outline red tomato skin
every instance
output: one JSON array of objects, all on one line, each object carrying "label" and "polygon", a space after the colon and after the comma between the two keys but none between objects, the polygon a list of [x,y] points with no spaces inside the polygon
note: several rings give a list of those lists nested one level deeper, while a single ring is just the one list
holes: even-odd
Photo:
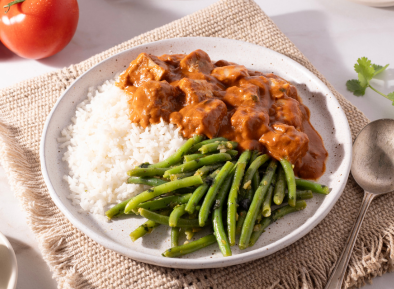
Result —
[{"label": "red tomato skin", "polygon": [[[32,59],[42,59],[54,55],[65,47],[71,40],[76,30],[79,17],[79,9],[77,0],[27,0],[24,2],[17,4],[11,6],[7,14],[2,14],[0,24],[0,38],[3,44],[9,49],[21,57]],[[0,8],[8,3],[12,0],[0,0]]]}]

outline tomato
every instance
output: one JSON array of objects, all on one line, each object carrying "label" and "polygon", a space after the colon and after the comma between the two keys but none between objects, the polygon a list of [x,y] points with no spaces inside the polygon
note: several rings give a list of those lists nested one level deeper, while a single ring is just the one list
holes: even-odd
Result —
[{"label": "tomato", "polygon": [[[55,54],[64,48],[71,40],[76,30],[79,17],[79,10],[77,0],[25,0],[24,2],[12,5],[7,13],[0,12],[0,38],[3,44],[9,49],[21,57],[33,59],[41,59]],[[10,0],[0,0],[0,8],[12,1]]]}]

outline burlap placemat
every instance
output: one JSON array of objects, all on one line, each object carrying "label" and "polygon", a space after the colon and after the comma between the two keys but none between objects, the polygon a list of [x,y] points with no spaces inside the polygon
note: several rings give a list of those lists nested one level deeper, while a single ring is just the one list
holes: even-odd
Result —
[{"label": "burlap placemat", "polygon": [[[362,191],[350,177],[343,194],[328,216],[306,236],[292,245],[268,257],[244,264],[220,269],[190,270],[169,269],[137,262],[102,247],[75,228],[58,209],[51,200],[41,174],[39,158],[39,143],[45,119],[58,98],[67,87],[80,75],[95,64],[118,52],[140,44],[168,38],[188,36],[209,36],[230,38],[246,41],[267,47],[288,56],[305,66],[325,82],[338,99],[348,118],[353,137],[369,120],[338,93],[252,0],[222,0],[205,9],[130,40],[76,65],[26,81],[0,91],[0,101],[1,121],[0,125],[1,145],[0,159],[14,191],[18,196],[28,216],[28,221],[38,240],[44,257],[58,283],[58,288],[237,288],[323,288],[335,262],[345,242],[357,214],[362,198]],[[369,209],[354,250],[346,278],[345,287],[360,286],[375,276],[383,274],[393,268],[394,252],[394,196],[390,194],[375,200]]]}]

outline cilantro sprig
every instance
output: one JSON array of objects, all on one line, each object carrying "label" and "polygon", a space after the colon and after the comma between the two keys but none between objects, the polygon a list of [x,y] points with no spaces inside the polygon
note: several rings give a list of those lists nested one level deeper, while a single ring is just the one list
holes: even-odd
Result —
[{"label": "cilantro sprig", "polygon": [[356,96],[362,96],[365,94],[366,88],[370,88],[379,94],[392,101],[392,105],[394,105],[394,91],[386,95],[378,90],[371,86],[370,81],[373,78],[384,71],[390,65],[388,64],[384,66],[373,64],[371,62],[367,57],[363,57],[358,59],[354,67],[355,70],[358,74],[358,79],[353,79],[346,82],[347,89],[352,92]]}]

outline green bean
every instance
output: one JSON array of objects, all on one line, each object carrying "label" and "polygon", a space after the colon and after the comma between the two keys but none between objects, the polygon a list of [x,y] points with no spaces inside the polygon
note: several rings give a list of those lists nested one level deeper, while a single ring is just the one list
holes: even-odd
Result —
[{"label": "green bean", "polygon": [[192,176],[195,174],[195,171],[193,171],[191,172],[182,173],[178,174],[174,174],[170,175],[170,180],[172,181],[181,179]]},{"label": "green bean", "polygon": [[260,224],[256,225],[259,228],[256,230],[254,229],[249,242],[249,247],[253,246],[256,242],[267,227],[272,223],[272,218],[270,217],[266,217],[268,218],[263,218]]},{"label": "green bean", "polygon": [[118,215],[122,212],[123,212],[127,204],[131,199],[132,198],[130,198],[116,205],[105,212],[105,213],[108,218],[108,219],[112,219],[113,217]]},{"label": "green bean", "polygon": [[223,137],[218,137],[220,138],[215,138],[202,141],[192,146],[189,151],[190,153],[194,153],[198,151],[200,147],[201,148],[204,145],[216,142],[224,141],[228,141],[227,139]]},{"label": "green bean", "polygon": [[216,170],[205,180],[204,184],[200,185],[193,193],[187,204],[185,209],[189,214],[193,214],[197,205],[201,199],[206,193],[207,192],[209,187],[212,180],[216,177],[220,170]]},{"label": "green bean", "polygon": [[229,241],[227,237],[226,232],[223,225],[223,216],[222,212],[224,203],[230,189],[232,182],[233,177],[235,173],[231,171],[223,183],[217,195],[213,213],[213,218],[212,216],[213,224],[214,234],[217,240],[220,249],[224,257],[233,255],[232,254]]},{"label": "green bean", "polygon": [[200,168],[196,171],[194,175],[200,175],[202,177],[206,176],[209,172],[213,171],[223,166],[223,164],[215,164],[217,165],[204,166]]},{"label": "green bean", "polygon": [[177,227],[177,224],[180,218],[186,213],[185,208],[186,204],[181,204],[183,205],[179,205],[174,208],[169,217],[169,226],[172,227]]},{"label": "green bean", "polygon": [[221,151],[223,149],[227,151],[227,150],[231,150],[237,148],[238,144],[237,142],[231,141],[220,141],[222,142],[217,142],[203,145],[199,150],[201,153],[205,154],[217,151]]},{"label": "green bean", "polygon": [[151,168],[168,168],[173,165],[181,161],[184,155],[188,153],[190,150],[192,146],[202,141],[203,137],[204,136],[196,135],[186,141],[174,154],[167,158],[167,159],[155,164],[148,166]]},{"label": "green bean", "polygon": [[252,179],[259,167],[264,164],[268,159],[269,161],[269,157],[267,154],[263,154],[265,155],[258,156],[250,165],[246,172],[242,183],[242,187],[244,194],[243,193],[244,197],[247,193],[247,191],[251,190],[251,187]]},{"label": "green bean", "polygon": [[246,166],[251,156],[251,151],[244,151],[241,155],[235,167],[235,174],[230,191],[227,204],[227,225],[228,235],[230,246],[235,246],[236,224],[237,202],[241,181],[244,175]]},{"label": "green bean", "polygon": [[[138,211],[139,214],[144,217],[157,223],[162,224],[169,226],[169,217],[167,216],[163,216],[154,212],[141,208]],[[193,227],[197,227],[199,226],[198,219],[179,219],[177,223],[177,226],[183,228]]]},{"label": "green bean", "polygon": [[253,246],[264,231],[269,225],[280,218],[281,218],[290,213],[305,209],[306,205],[305,201],[297,201],[295,207],[292,207],[288,205],[281,208],[279,208],[273,211],[272,216],[263,219],[260,224],[256,225],[258,230],[254,230],[251,236],[249,244],[249,247]]},{"label": "green bean", "polygon": [[293,206],[287,205],[276,210],[275,211],[272,215],[273,222],[281,218],[290,213],[302,210],[306,208],[306,202],[303,200],[301,200],[296,202],[295,206]]},{"label": "green bean", "polygon": [[125,213],[127,213],[138,206],[142,203],[150,200],[158,196],[175,190],[181,188],[183,188],[201,184],[204,182],[200,176],[191,176],[193,177],[188,177],[180,180],[169,182],[153,188],[147,191],[145,191],[138,195],[130,199],[125,208]]},{"label": "green bean", "polygon": [[[258,169],[254,175],[253,174],[252,181],[252,187],[253,191],[256,191],[259,185],[260,181],[260,175]],[[252,155],[250,160],[251,164],[261,153],[259,151],[255,150],[252,153]]]},{"label": "green bean", "polygon": [[178,166],[167,170],[164,174],[163,176],[166,178],[170,176],[172,174],[177,174],[179,173],[191,171],[197,169],[206,165],[211,165],[222,162],[231,160],[231,156],[229,154],[223,153],[218,153],[220,154],[216,154],[210,155],[200,159],[191,161]]},{"label": "green bean", "polygon": [[[313,198],[313,194],[311,190],[306,190],[300,191],[302,190],[297,190],[296,192],[297,200],[304,200]],[[286,194],[284,199],[283,203],[287,203],[288,201],[288,194]]]},{"label": "green bean", "polygon": [[154,211],[165,208],[180,204],[184,204],[188,202],[192,195],[192,193],[188,193],[190,194],[181,195],[177,195],[165,197],[159,199],[146,202],[142,203],[132,211],[136,213],[137,213],[139,208],[143,208],[149,210]]},{"label": "green bean", "polygon": [[[271,160],[265,175],[262,180],[257,190],[254,195],[253,200],[247,213],[242,229],[241,236],[239,242],[239,249],[245,249],[249,245],[250,237],[252,233],[255,222],[265,196],[271,184],[272,179],[274,174],[277,167],[277,160]],[[259,159],[257,157],[255,161]]]},{"label": "green bean", "polygon": [[199,223],[201,227],[205,226],[205,224],[208,218],[209,212],[214,202],[219,189],[226,178],[230,172],[234,165],[234,164],[230,162],[226,162],[226,163],[215,178],[212,185],[209,189],[204,199],[203,203],[199,212]]},{"label": "green bean", "polygon": [[198,154],[194,154],[186,155],[184,157],[184,163],[194,160],[199,159],[206,156],[207,155],[196,153]]},{"label": "green bean", "polygon": [[240,235],[241,234],[243,225],[246,217],[247,211],[241,211],[238,216],[238,219],[236,225],[236,235]]},{"label": "green bean", "polygon": [[[142,237],[147,234],[152,232],[153,229],[160,225],[160,224],[150,220],[147,221],[132,232],[129,235],[132,241],[134,242],[141,237]],[[169,213],[169,211],[167,210],[160,213],[162,215],[168,215]]]},{"label": "green bean", "polygon": [[131,176],[146,177],[161,176],[165,173],[166,169],[167,168],[151,168],[153,167],[145,168],[139,168],[137,167],[127,172],[128,175]]},{"label": "green bean", "polygon": [[296,185],[294,173],[293,168],[291,164],[288,160],[284,159],[283,158],[280,162],[283,168],[285,173],[288,191],[288,198],[289,198],[288,202],[290,206],[294,207],[296,203]]},{"label": "green bean", "polygon": [[162,255],[165,257],[177,257],[185,255],[196,251],[213,244],[216,243],[216,239],[214,235],[212,234],[207,236],[206,236],[194,241],[175,247],[169,249],[165,251]]},{"label": "green bean", "polygon": [[180,232],[180,228],[176,227],[172,227],[174,228],[171,228],[171,247],[175,247],[178,246],[179,236]]},{"label": "green bean", "polygon": [[285,173],[282,167],[280,166],[278,169],[278,173],[277,180],[274,191],[274,195],[273,200],[276,205],[281,205],[285,196],[286,182],[286,178]]},{"label": "green bean", "polygon": [[158,178],[147,178],[132,176],[127,179],[127,183],[132,184],[142,184],[152,186],[157,186],[169,182]]},{"label": "green bean", "polygon": [[302,189],[306,190],[310,190],[313,192],[326,195],[330,193],[330,191],[329,187],[310,181],[301,179],[297,179],[295,180],[296,184],[296,187]]},{"label": "green bean", "polygon": [[269,217],[271,214],[271,207],[273,195],[273,193],[276,181],[277,175],[275,174],[272,178],[271,184],[266,195],[263,203],[262,212],[262,216],[267,217]]}]

